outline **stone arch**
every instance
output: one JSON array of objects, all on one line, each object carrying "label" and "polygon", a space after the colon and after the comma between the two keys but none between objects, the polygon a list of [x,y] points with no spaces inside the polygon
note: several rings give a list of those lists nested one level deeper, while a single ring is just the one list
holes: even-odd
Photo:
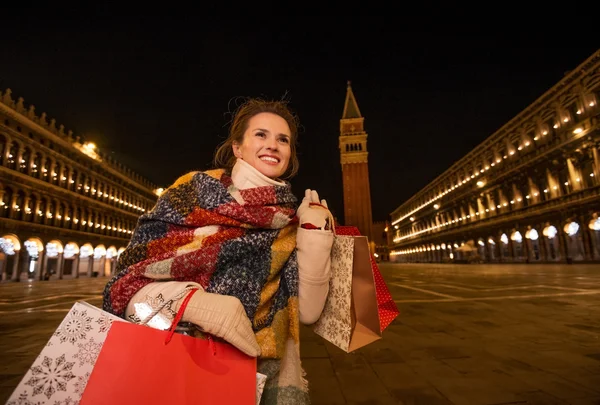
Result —
[{"label": "stone arch", "polygon": [[116,266],[119,253],[116,247],[117,246],[111,245],[106,251],[106,257],[107,265],[109,272],[110,277],[116,273]]},{"label": "stone arch", "polygon": [[498,261],[498,248],[497,243],[493,236],[489,235],[487,238],[486,243],[487,249],[486,249],[488,257],[490,262],[494,262]]},{"label": "stone arch", "polygon": [[41,277],[45,280],[56,278],[62,278],[62,257],[64,250],[63,243],[59,240],[55,239],[48,242],[45,247],[46,249],[43,268],[44,272]]},{"label": "stone arch", "polygon": [[8,280],[10,279],[15,280],[18,274],[18,270],[21,246],[21,242],[18,236],[14,234],[4,234],[0,239],[0,269],[2,276],[2,280]]},{"label": "stone arch", "polygon": [[80,263],[79,264],[79,276],[83,275],[92,276],[94,260],[94,249],[91,243],[86,243],[80,247],[79,252]]},{"label": "stone arch", "polygon": [[51,183],[57,185],[57,186],[61,186],[63,174],[64,167],[64,163],[61,159],[57,159],[54,166],[53,171],[51,175]]},{"label": "stone arch", "polygon": [[7,158],[6,167],[16,170],[17,170],[18,167],[17,162],[17,156],[19,156],[19,152],[21,144],[16,140],[13,139],[9,144],[8,149],[8,153]]},{"label": "stone arch", "polygon": [[558,229],[550,223],[548,221],[542,231],[542,239],[546,249],[546,261],[560,261],[561,257],[558,233]]},{"label": "stone arch", "polygon": [[107,250],[104,244],[98,244],[94,249],[94,277],[99,276],[110,276],[110,263],[107,263],[106,256]]},{"label": "stone arch", "polygon": [[65,217],[67,216],[67,204],[64,200],[59,200],[58,202],[56,216],[55,225],[61,227],[65,227],[66,221]]},{"label": "stone arch", "polygon": [[529,226],[525,234],[525,241],[527,248],[527,258],[528,262],[536,262],[542,259],[541,255],[540,248],[539,232],[533,227]]},{"label": "stone arch", "polygon": [[71,178],[70,183],[68,188],[73,191],[77,191],[81,180],[80,176],[81,176],[80,172],[74,167],[73,167],[71,175]]},{"label": "stone arch", "polygon": [[6,134],[0,133],[0,165],[4,165],[4,162],[5,164],[8,153],[8,146],[10,145],[11,141],[10,137]]},{"label": "stone arch", "polygon": [[592,258],[596,259],[600,258],[600,219],[598,213],[594,213],[588,224],[588,227],[590,230],[592,250]]},{"label": "stone arch", "polygon": [[40,174],[40,179],[47,182],[50,182],[51,178],[50,174],[53,164],[53,158],[49,156],[45,155],[42,161],[42,166]]},{"label": "stone arch", "polygon": [[31,169],[31,160],[33,155],[33,151],[31,147],[29,146],[25,146],[21,155],[20,160],[18,163],[19,170],[20,172],[29,174]]},{"label": "stone arch", "polygon": [[584,260],[585,257],[581,225],[574,220],[568,220],[563,227],[563,231],[567,235],[565,236],[567,248],[567,260],[580,261]]},{"label": "stone arch", "polygon": [[77,278],[79,275],[78,266],[79,268],[79,252],[80,250],[78,244],[75,242],[71,241],[66,243],[63,251],[63,278]]},{"label": "stone arch", "polygon": [[10,216],[14,219],[19,220],[25,219],[25,213],[26,193],[21,189],[17,189],[13,197],[12,215]]},{"label": "stone arch", "polygon": [[500,254],[503,261],[512,261],[513,257],[510,250],[510,242],[507,233],[503,232],[501,232],[499,236],[500,245],[499,248]]},{"label": "stone arch", "polygon": [[41,178],[42,166],[42,162],[44,158],[44,154],[40,151],[34,150],[32,157],[31,166],[31,175],[36,178]]},{"label": "stone arch", "polygon": [[3,191],[1,200],[0,201],[0,216],[5,218],[9,218],[12,214],[12,203],[14,191],[12,187],[5,187]]},{"label": "stone arch", "polygon": [[38,237],[31,237],[23,243],[27,254],[21,256],[24,262],[21,267],[22,269],[18,277],[21,281],[34,279],[36,280],[40,280],[40,272],[43,266],[44,252],[45,251],[43,241]]}]

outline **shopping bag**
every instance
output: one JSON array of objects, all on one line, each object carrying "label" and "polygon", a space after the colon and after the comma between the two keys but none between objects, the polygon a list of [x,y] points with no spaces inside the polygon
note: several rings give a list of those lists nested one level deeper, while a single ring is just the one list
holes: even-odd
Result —
[{"label": "shopping bag", "polygon": [[107,404],[158,404],[241,404],[254,405],[256,401],[257,386],[256,369],[256,358],[248,356],[231,345],[211,338],[203,339],[174,333],[175,328],[191,296],[197,289],[193,289],[186,297],[170,329],[165,331],[131,323],[116,323],[111,327],[86,386],[79,405]]},{"label": "shopping bag", "polygon": [[111,325],[117,321],[125,322],[124,320],[89,304],[85,302],[76,302],[70,309],[7,401],[6,405],[29,404],[76,404],[80,399]]},{"label": "shopping bag", "polygon": [[331,258],[331,275],[329,293],[322,314],[312,328],[315,333],[346,352],[350,352],[382,338],[378,310],[375,283],[371,266],[369,247],[367,237],[363,236],[347,236],[336,234],[333,242]]},{"label": "shopping bag", "polygon": [[392,297],[388,287],[383,278],[375,260],[371,254],[371,262],[376,289],[379,316],[381,331],[382,332],[388,327],[399,314],[400,312]]},{"label": "shopping bag", "polygon": [[[400,312],[392,297],[388,287],[379,269],[375,259],[372,254],[370,258],[376,289],[379,316],[381,331],[383,332],[399,314]],[[335,229],[337,235],[350,235],[359,236],[360,232],[357,227],[351,226],[337,226]]]}]

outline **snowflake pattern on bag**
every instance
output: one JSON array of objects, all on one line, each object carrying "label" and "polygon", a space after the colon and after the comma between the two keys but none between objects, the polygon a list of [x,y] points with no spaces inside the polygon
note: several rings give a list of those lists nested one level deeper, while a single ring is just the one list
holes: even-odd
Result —
[{"label": "snowflake pattern on bag", "polygon": [[34,402],[29,400],[28,397],[28,393],[24,392],[20,394],[18,398],[11,400],[10,400],[5,404],[8,405],[42,405],[45,403],[43,402],[36,401]]},{"label": "snowflake pattern on bag", "polygon": [[103,314],[95,321],[99,324],[99,332],[104,333],[106,333],[112,324],[112,319],[107,316]]},{"label": "snowflake pattern on bag", "polygon": [[81,397],[82,396],[85,389],[88,381],[91,374],[92,373],[88,372],[85,375],[76,377],[78,378],[74,385],[74,392],[80,396]]},{"label": "snowflake pattern on bag", "polygon": [[71,380],[76,377],[72,371],[73,366],[76,362],[67,362],[64,353],[53,361],[50,357],[46,356],[40,365],[31,368],[31,378],[25,384],[33,387],[33,396],[43,393],[49,400],[56,391],[66,391],[67,383]]},{"label": "snowflake pattern on bag", "polygon": [[351,303],[354,239],[350,237],[339,236],[335,235],[331,256],[331,267],[332,275],[330,281],[330,291],[325,304],[324,309],[318,321],[314,324],[313,329],[316,334],[324,338],[345,351],[347,351],[350,343],[351,331]]},{"label": "snowflake pattern on bag", "polygon": [[87,341],[77,344],[79,350],[73,357],[79,360],[79,365],[81,366],[86,363],[87,363],[93,366],[94,365],[102,347],[102,343],[94,342],[94,338],[92,337]]},{"label": "snowflake pattern on bag", "polygon": [[87,315],[87,311],[74,309],[75,310],[70,311],[70,315],[55,332],[55,336],[59,337],[61,343],[68,341],[74,345],[79,340],[86,339],[86,332],[90,332],[92,329],[91,323],[93,318]]}]

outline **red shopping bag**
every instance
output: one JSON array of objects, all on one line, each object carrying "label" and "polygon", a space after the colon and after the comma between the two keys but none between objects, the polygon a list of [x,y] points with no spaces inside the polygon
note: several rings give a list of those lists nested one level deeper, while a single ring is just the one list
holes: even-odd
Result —
[{"label": "red shopping bag", "polygon": [[210,338],[206,340],[174,333],[175,328],[191,295],[197,290],[192,290],[183,303],[169,331],[163,331],[144,326],[126,322],[113,322],[80,401],[80,405],[103,404],[146,404],[243,404],[254,405],[256,392],[256,358],[250,357],[229,344],[217,342]]},{"label": "red shopping bag", "polygon": [[[373,272],[374,279],[376,287],[376,293],[377,297],[381,331],[383,332],[389,325],[400,313],[398,308],[392,297],[388,287],[384,280],[373,256],[371,254],[371,265]],[[351,226],[336,226],[335,228],[337,235],[343,235],[360,236],[360,232],[357,227]]]}]

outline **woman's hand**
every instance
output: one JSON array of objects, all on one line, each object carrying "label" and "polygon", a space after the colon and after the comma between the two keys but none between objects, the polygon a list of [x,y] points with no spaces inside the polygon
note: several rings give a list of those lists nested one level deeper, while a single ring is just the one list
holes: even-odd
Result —
[{"label": "woman's hand", "polygon": [[251,323],[240,300],[236,297],[216,294],[198,291],[191,297],[182,317],[183,321],[194,323],[200,327],[206,332],[215,336],[222,338],[249,356],[256,357],[260,355],[261,351],[256,339]]},{"label": "woman's hand", "polygon": [[[319,195],[315,190],[307,189],[305,191],[305,195],[297,211],[297,215],[299,219],[300,226],[305,225],[311,225],[315,228],[322,229],[327,229],[328,221],[331,215],[328,209],[327,203],[325,199],[319,201]],[[322,206],[311,206],[310,203],[320,204]]]}]

